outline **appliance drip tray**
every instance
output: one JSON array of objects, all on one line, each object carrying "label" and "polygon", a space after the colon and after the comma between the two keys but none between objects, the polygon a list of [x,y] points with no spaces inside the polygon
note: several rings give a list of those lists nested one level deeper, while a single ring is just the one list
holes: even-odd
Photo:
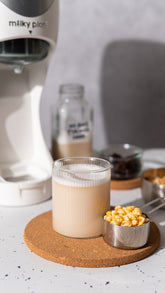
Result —
[{"label": "appliance drip tray", "polygon": [[51,197],[51,171],[36,164],[32,162],[27,162],[25,163],[18,163],[13,165],[7,166],[0,166],[0,205],[11,205],[16,206],[29,205],[37,203],[45,200]]},{"label": "appliance drip tray", "polygon": [[33,176],[28,174],[21,174],[23,175],[8,177],[7,177],[3,179],[9,182],[18,182],[22,181],[20,182],[25,181],[32,181],[37,179]]},{"label": "appliance drip tray", "polygon": [[19,163],[1,168],[1,178],[8,182],[14,182],[18,183],[25,182],[27,183],[39,181],[44,179],[50,175],[46,169],[44,169],[36,164],[35,164],[31,162],[27,163]]}]

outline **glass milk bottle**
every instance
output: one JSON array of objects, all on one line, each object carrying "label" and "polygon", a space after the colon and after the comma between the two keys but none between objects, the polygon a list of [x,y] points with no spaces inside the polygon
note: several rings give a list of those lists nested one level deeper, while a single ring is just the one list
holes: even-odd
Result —
[{"label": "glass milk bottle", "polygon": [[88,157],[92,156],[92,127],[93,113],[92,109],[88,103],[84,98],[84,88],[82,85],[74,84],[65,84],[60,86],[59,93],[59,99],[57,104],[54,109],[52,116],[52,153],[54,160],[57,159],[67,157]]}]

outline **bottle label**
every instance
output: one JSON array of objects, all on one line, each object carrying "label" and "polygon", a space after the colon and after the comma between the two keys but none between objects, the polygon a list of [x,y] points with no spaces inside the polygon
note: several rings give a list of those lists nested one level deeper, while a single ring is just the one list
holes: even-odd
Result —
[{"label": "bottle label", "polygon": [[92,137],[92,125],[91,121],[79,122],[67,121],[67,122],[64,128],[61,129],[56,139],[60,143],[68,143],[73,142],[71,143],[82,141],[91,141]]},{"label": "bottle label", "polygon": [[71,139],[72,138],[74,140],[80,139],[84,139],[89,136],[90,132],[90,124],[87,120],[86,122],[70,123],[68,125],[67,129],[67,133]]}]

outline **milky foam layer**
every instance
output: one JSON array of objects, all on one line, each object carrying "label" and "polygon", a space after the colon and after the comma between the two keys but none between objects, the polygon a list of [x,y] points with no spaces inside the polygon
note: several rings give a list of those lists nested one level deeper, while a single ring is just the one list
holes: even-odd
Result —
[{"label": "milky foam layer", "polygon": [[110,170],[106,170],[102,167],[97,165],[89,164],[71,164],[66,166],[59,169],[54,168],[53,176],[53,180],[60,184],[69,186],[78,187],[88,187],[102,184],[106,182],[110,179]]}]

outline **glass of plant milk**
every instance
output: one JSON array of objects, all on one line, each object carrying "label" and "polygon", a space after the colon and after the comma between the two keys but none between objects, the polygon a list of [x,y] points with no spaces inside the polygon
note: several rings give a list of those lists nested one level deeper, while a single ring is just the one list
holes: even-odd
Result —
[{"label": "glass of plant milk", "polygon": [[52,208],[53,214],[53,229],[57,232],[65,236],[79,238],[85,238],[96,237],[102,235],[104,227],[103,217],[105,213],[110,207],[110,163],[105,160],[91,157],[87,158],[83,157],[80,158],[76,157],[66,158],[57,160],[54,162],[52,178],[52,192],[53,204]]}]

